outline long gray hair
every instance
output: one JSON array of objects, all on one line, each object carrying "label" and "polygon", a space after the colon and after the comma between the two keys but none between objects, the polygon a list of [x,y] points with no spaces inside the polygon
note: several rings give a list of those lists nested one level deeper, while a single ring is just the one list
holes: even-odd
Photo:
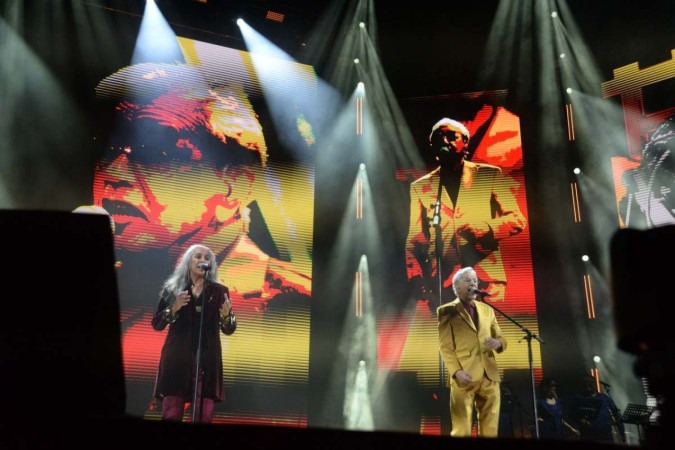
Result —
[{"label": "long gray hair", "polygon": [[211,249],[201,244],[194,244],[187,249],[180,258],[173,272],[163,284],[162,292],[170,292],[177,296],[179,292],[183,290],[192,283],[190,276],[190,262],[193,255],[202,248],[210,255],[210,260],[211,269],[206,272],[205,279],[211,282],[217,282],[217,265],[215,255]]}]

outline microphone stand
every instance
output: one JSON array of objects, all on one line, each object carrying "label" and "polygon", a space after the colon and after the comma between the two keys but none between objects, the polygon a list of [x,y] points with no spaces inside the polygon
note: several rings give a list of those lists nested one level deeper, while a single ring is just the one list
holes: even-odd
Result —
[{"label": "microphone stand", "polygon": [[[443,245],[440,212],[441,198],[443,185],[439,170],[439,183],[436,202],[434,206],[434,213],[432,221],[432,224],[435,230],[436,239],[435,240],[436,265],[438,284],[438,302],[437,307],[443,304],[442,298],[443,278],[441,267]],[[439,353],[439,362],[438,366],[439,374],[439,390],[443,391],[445,387],[445,372],[443,360]],[[428,300],[432,301],[433,297]]]},{"label": "microphone stand", "polygon": [[[203,379],[202,382],[202,389],[198,390],[200,383],[200,378],[202,346],[203,329],[204,315],[206,307],[206,291],[208,284],[207,275],[209,268],[204,269],[204,278],[202,291],[200,295],[202,298],[202,302],[200,314],[199,329],[197,350],[195,364],[195,376],[193,393],[192,412],[191,422],[194,424],[196,419],[196,414],[198,394],[201,394],[203,389]],[[199,419],[201,419],[203,414],[203,396],[199,395],[201,404],[199,408]]]},{"label": "microphone stand", "polygon": [[439,183],[436,202],[434,208],[433,222],[432,223],[436,233],[435,248],[437,264],[436,264],[438,283],[438,306],[442,305],[442,297],[443,277],[441,267],[443,245],[442,240],[442,233],[440,215],[441,196],[443,187],[442,179],[441,180],[439,172]]},{"label": "microphone stand", "polygon": [[530,373],[531,390],[533,410],[533,417],[535,436],[537,440],[540,437],[539,432],[538,418],[537,403],[533,364],[532,339],[536,339],[540,344],[544,344],[544,341],[538,336],[492,304],[485,301],[486,293],[478,294],[480,301],[486,304],[517,326],[525,333],[524,339],[526,339],[528,344],[528,357]]},{"label": "microphone stand", "polygon": [[[608,407],[608,411],[614,433],[618,439],[620,444],[626,444],[626,439],[625,434],[621,433],[618,423],[619,418],[617,418],[613,409],[610,404]],[[612,398],[610,390],[611,386],[608,384],[600,381],[601,386],[603,387],[607,395],[610,399],[612,404],[615,406],[614,400]]]}]

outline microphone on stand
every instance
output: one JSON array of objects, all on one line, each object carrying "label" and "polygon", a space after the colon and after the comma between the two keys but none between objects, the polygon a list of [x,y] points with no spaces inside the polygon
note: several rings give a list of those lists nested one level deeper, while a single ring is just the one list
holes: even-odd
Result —
[{"label": "microphone on stand", "polygon": [[211,265],[205,262],[199,262],[197,265],[197,267],[205,271],[207,271],[211,269]]},{"label": "microphone on stand", "polygon": [[438,226],[440,222],[440,199],[438,199],[435,205],[434,209],[433,222],[432,222],[434,226]]},{"label": "microphone on stand", "polygon": [[482,291],[474,287],[470,287],[469,290],[469,292],[477,295],[483,297],[484,297],[492,295],[486,291]]}]

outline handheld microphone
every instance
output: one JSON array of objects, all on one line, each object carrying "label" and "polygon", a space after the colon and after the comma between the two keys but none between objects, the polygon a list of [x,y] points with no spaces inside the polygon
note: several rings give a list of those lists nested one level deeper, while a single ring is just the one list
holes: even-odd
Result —
[{"label": "handheld microphone", "polygon": [[197,267],[205,271],[207,271],[211,269],[211,265],[205,262],[199,262],[197,265]]},{"label": "handheld microphone", "polygon": [[492,295],[486,291],[482,291],[474,287],[470,287],[469,290],[469,292],[477,295],[483,297]]}]

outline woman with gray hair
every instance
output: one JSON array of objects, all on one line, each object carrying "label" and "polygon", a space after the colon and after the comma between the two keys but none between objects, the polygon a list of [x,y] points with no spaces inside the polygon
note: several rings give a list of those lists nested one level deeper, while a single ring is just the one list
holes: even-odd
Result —
[{"label": "woman with gray hair", "polygon": [[180,259],[174,271],[165,282],[161,290],[158,305],[152,320],[152,328],[159,331],[169,328],[161,353],[154,394],[155,400],[160,400],[162,405],[162,420],[182,421],[186,403],[192,403],[192,422],[211,423],[215,404],[223,399],[223,368],[220,332],[230,336],[235,332],[237,325],[228,288],[217,281],[217,267],[214,253],[206,246],[196,244],[189,247]]}]

